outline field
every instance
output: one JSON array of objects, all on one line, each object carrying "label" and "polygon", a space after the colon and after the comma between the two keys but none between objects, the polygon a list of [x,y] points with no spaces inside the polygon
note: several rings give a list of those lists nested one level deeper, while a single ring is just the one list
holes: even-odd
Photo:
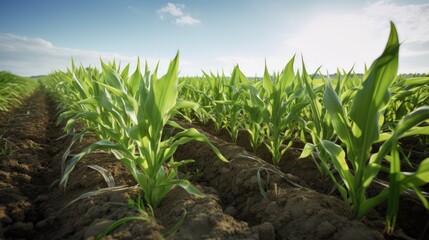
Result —
[{"label": "field", "polygon": [[352,72],[338,72],[335,76],[309,75],[303,65],[299,73],[294,71],[294,57],[280,73],[270,74],[267,68],[262,79],[249,79],[236,67],[229,77],[205,72],[203,77],[178,78],[179,53],[171,62],[167,73],[161,77],[147,66],[131,71],[128,66],[122,68],[114,62],[101,64],[101,69],[72,65],[68,72],[56,72],[38,79],[29,79],[2,72],[0,93],[0,238],[11,239],[305,239],[429,239],[428,185],[429,179],[429,78],[397,76],[399,41],[393,24],[384,53],[360,76]]}]

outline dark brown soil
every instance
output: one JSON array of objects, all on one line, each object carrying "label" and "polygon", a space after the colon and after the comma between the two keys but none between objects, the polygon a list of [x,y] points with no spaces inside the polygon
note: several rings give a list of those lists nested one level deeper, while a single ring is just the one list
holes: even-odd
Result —
[{"label": "dark brown soil", "polygon": [[[330,179],[321,177],[312,159],[308,158],[299,159],[304,143],[298,139],[294,139],[292,145],[283,156],[277,168],[284,174],[290,174],[296,177],[296,183],[316,191],[325,195],[331,195],[341,199],[340,195],[335,189]],[[392,238],[415,238],[424,239],[429,238],[429,212],[422,204],[415,194],[405,194],[401,199],[397,222],[397,234]],[[409,158],[413,167],[404,163],[402,167],[403,171],[415,171],[418,164],[423,160],[429,157],[429,149],[425,143],[428,141],[425,136],[402,138],[400,143],[405,153]],[[255,153],[251,147],[249,134],[245,130],[240,130],[236,145],[241,147],[252,155],[260,158],[271,166],[271,155],[266,146],[262,145]],[[208,134],[213,135],[226,142],[232,143],[228,132],[223,129],[218,133],[215,130],[212,122],[207,124],[196,124],[200,129],[204,129]],[[366,218],[371,221],[376,222],[376,226],[381,230],[387,207],[385,203],[375,208],[377,209]],[[379,192],[385,187],[375,182],[369,189],[370,194]],[[381,174],[379,182],[388,182],[388,174]],[[429,185],[424,185],[421,190],[428,192]]]},{"label": "dark brown soil", "polygon": [[[354,220],[348,207],[335,196],[330,196],[322,193],[325,189],[312,190],[311,179],[320,179],[309,170],[314,168],[311,161],[296,160],[299,155],[298,149],[285,154],[288,159],[286,168],[293,168],[294,172],[283,172],[259,158],[265,153],[250,154],[242,147],[226,142],[207,133],[209,137],[228,159],[231,163],[223,163],[215,156],[206,144],[195,142],[179,147],[174,159],[195,159],[195,163],[182,168],[182,176],[189,176],[192,182],[205,193],[206,197],[194,197],[178,187],[172,190],[155,211],[157,222],[130,221],[116,229],[103,239],[311,239],[383,239],[384,219],[375,213],[365,221]],[[56,104],[39,89],[18,108],[9,113],[0,115],[0,147],[8,146],[6,152],[0,156],[0,239],[94,239],[99,233],[116,220],[128,216],[138,216],[137,212],[126,205],[128,198],[136,199],[139,193],[132,178],[113,156],[103,152],[95,152],[82,159],[72,173],[66,189],[62,189],[58,185],[61,174],[61,159],[70,143],[70,137],[63,137],[62,126],[56,126]],[[117,186],[130,186],[126,190],[104,193],[77,201],[67,206],[73,200],[85,193],[108,187],[102,175],[87,166],[97,164],[111,173],[115,180]],[[88,136],[72,147],[71,154],[76,154],[96,140],[93,136]],[[176,232],[168,236],[164,236],[181,218],[186,213],[185,220]],[[257,174],[259,170],[267,198],[262,197],[259,189]],[[413,218],[408,218],[409,222],[413,222]]]},{"label": "dark brown soil", "polygon": [[[0,239],[92,239],[113,222],[125,216],[138,216],[138,213],[126,205],[128,198],[137,198],[138,192],[135,187],[124,191],[105,193],[78,201],[66,207],[73,200],[85,193],[108,187],[101,175],[86,165],[96,164],[105,168],[113,175],[117,186],[126,185],[131,186],[135,185],[130,176],[114,157],[105,153],[94,153],[83,159],[72,173],[66,190],[58,187],[61,172],[60,161],[70,142],[69,138],[58,139],[63,133],[62,128],[55,125],[56,117],[55,104],[39,90],[19,108],[11,112],[11,120],[0,128],[0,133],[3,137],[0,144],[7,142],[11,147],[11,153],[0,157],[0,224]],[[215,189],[203,186],[202,190],[208,194],[206,198],[198,198],[190,195],[180,189],[174,189],[167,197],[156,211],[158,222],[131,221],[121,226],[104,239],[164,239],[163,233],[175,225],[186,210],[186,219],[178,232],[170,236],[171,239],[199,239],[203,238],[236,239],[259,239],[259,234],[264,231],[263,226],[259,228],[250,228],[247,223],[237,220],[222,211]],[[96,139],[89,136],[72,148],[71,154],[78,153]]]}]

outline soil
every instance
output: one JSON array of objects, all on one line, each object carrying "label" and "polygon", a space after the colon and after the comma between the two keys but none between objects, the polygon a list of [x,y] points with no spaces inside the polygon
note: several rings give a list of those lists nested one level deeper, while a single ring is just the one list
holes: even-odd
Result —
[{"label": "soil", "polygon": [[[298,149],[293,148],[285,154],[284,166],[278,169],[265,160],[269,159],[263,149],[253,154],[245,142],[245,134],[240,134],[239,144],[232,144],[210,133],[210,129],[198,126],[231,162],[225,163],[220,161],[205,143],[195,142],[181,146],[174,155],[175,159],[195,159],[194,163],[181,168],[182,177],[189,177],[195,186],[205,193],[205,198],[190,195],[180,188],[173,189],[155,210],[156,221],[131,221],[122,225],[102,239],[316,239],[383,239],[384,218],[382,214],[375,211],[362,221],[354,220],[350,209],[335,195],[325,194],[333,187],[328,181],[322,182],[311,160],[296,160],[300,153]],[[4,150],[0,156],[0,239],[94,239],[98,234],[115,221],[124,217],[138,216],[138,212],[127,206],[128,199],[136,199],[140,193],[130,175],[112,155],[102,152],[95,152],[82,159],[73,171],[66,188],[59,187],[61,172],[61,160],[71,141],[70,137],[64,136],[63,125],[57,125],[57,105],[49,95],[40,89],[24,100],[22,105],[8,113],[0,113],[0,147]],[[122,190],[106,192],[70,203],[84,193],[106,188],[107,184],[100,173],[87,166],[98,165],[106,169],[113,177],[117,186],[127,186]],[[397,238],[419,237],[425,227],[418,225],[414,212],[408,210],[409,216],[399,215],[414,228],[399,224]],[[71,148],[70,155],[77,154],[97,139],[89,135]],[[427,210],[422,211],[417,201],[413,211],[419,211],[420,216],[427,216]],[[184,221],[174,233],[166,235],[184,217]],[[258,184],[262,185],[266,198],[261,193]]]}]

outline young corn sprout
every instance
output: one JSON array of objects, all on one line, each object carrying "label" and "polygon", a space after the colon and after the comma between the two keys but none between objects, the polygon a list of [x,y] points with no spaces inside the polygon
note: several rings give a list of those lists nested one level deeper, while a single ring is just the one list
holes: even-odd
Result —
[{"label": "young corn sprout", "polygon": [[[325,78],[321,75],[321,83],[316,83],[315,76],[318,71],[311,77],[308,74],[303,61],[302,66],[303,69],[302,78],[304,80],[306,96],[310,103],[306,114],[303,118],[304,132],[310,135],[311,141],[307,141],[304,135],[302,138],[306,143],[301,155],[300,158],[304,158],[311,155],[322,177],[328,177],[334,170],[329,156],[325,150],[317,147],[322,139],[333,140],[336,136],[331,121],[331,120],[326,108],[324,108],[322,104],[325,85],[323,83],[326,82]],[[344,72],[344,76],[342,78],[340,71],[337,69],[337,77],[333,80],[336,82],[335,91],[340,98],[343,105],[348,106],[357,89],[354,85],[361,81],[356,81],[354,76],[351,75],[353,70],[352,68],[348,73]]]},{"label": "young corn sprout", "polygon": [[[128,78],[128,66],[121,72],[117,71],[114,64],[107,65],[102,62],[102,75],[95,74],[96,79],[92,79],[89,73],[83,69],[77,70],[73,67],[73,78],[76,89],[80,92],[81,99],[75,107],[81,107],[80,111],[76,111],[66,126],[70,129],[76,119],[85,119],[89,126],[85,131],[94,132],[99,136],[100,140],[92,144],[71,159],[64,171],[61,182],[65,186],[71,172],[79,160],[91,152],[98,149],[105,149],[111,151],[115,156],[129,171],[143,191],[145,203],[152,208],[156,208],[168,192],[175,186],[180,186],[193,195],[202,195],[202,193],[187,180],[178,178],[178,167],[191,161],[187,160],[178,162],[173,159],[173,155],[179,146],[191,141],[200,141],[208,143],[221,160],[227,161],[206,137],[193,128],[185,129],[171,120],[173,115],[179,108],[194,107],[194,103],[177,100],[177,88],[178,80],[177,75],[179,54],[171,62],[166,75],[157,79],[157,69],[151,77],[147,69],[144,76],[141,75],[139,65],[134,73]],[[181,130],[174,135],[169,137],[163,137],[163,131],[166,124]]]},{"label": "young corn sprout", "polygon": [[249,133],[250,137],[250,143],[252,148],[254,152],[261,146],[265,139],[265,134],[266,130],[263,124],[263,116],[265,109],[265,104],[260,95],[260,91],[253,84],[247,84],[243,86],[246,90],[247,88],[248,95],[247,99],[243,102],[243,109],[244,115],[243,122],[245,130]]},{"label": "young corn sprout", "polygon": [[303,98],[303,88],[301,83],[295,84],[296,78],[293,67],[295,57],[293,57],[280,75],[274,74],[273,79],[270,77],[266,66],[265,68],[262,87],[264,92],[265,100],[265,109],[263,113],[264,124],[266,125],[268,140],[267,146],[272,155],[272,162],[277,166],[282,156],[292,143],[291,140],[284,148],[283,143],[286,139],[294,134],[295,129],[294,124],[298,122],[301,110],[310,103]]},{"label": "young corn sprout", "polygon": [[[388,234],[392,232],[395,224],[397,206],[399,202],[399,194],[408,189],[413,189],[421,199],[425,206],[429,207],[427,201],[422,195],[418,187],[429,182],[429,158],[421,162],[416,172],[412,173],[405,173],[400,171],[399,159],[396,147],[397,139],[414,134],[427,134],[427,126],[416,128],[421,122],[429,119],[429,107],[422,107],[406,115],[402,120],[398,122],[386,141],[382,145],[377,153],[371,155],[372,144],[378,141],[381,136],[380,129],[383,122],[383,114],[390,98],[389,87],[397,75],[399,43],[395,26],[391,22],[391,29],[388,42],[382,55],[374,61],[364,77],[364,81],[352,100],[350,110],[342,103],[330,80],[326,81],[323,103],[331,119],[336,134],[346,148],[346,152],[336,143],[330,140],[320,139],[320,146],[328,153],[335,168],[344,183],[344,187],[336,178],[331,175],[334,182],[344,200],[351,206],[356,217],[362,218],[377,205],[388,198],[387,229]],[[384,159],[390,160],[390,186],[373,197],[367,198],[366,190],[382,168],[380,163]],[[391,151],[391,156],[386,155]]]},{"label": "young corn sprout", "polygon": [[226,110],[225,115],[225,124],[226,128],[230,135],[233,142],[237,141],[239,129],[242,127],[242,122],[243,101],[245,101],[245,97],[242,85],[250,83],[249,81],[239,69],[237,64],[232,73],[228,83],[226,84],[225,97],[225,101],[219,101],[220,104],[224,104]]},{"label": "young corn sprout", "polygon": [[225,96],[226,81],[226,77],[223,73],[221,76],[217,75],[217,76],[212,73],[208,74],[203,71],[204,76],[203,81],[207,82],[208,86],[206,95],[210,98],[210,102],[208,107],[212,122],[214,123],[216,133],[220,133],[220,130],[224,128],[225,123],[226,107],[223,103],[226,97]]},{"label": "young corn sprout", "polygon": [[392,98],[386,110],[386,117],[385,121],[388,123],[393,123],[399,121],[403,116],[419,107],[429,105],[429,77],[418,77],[406,78],[400,75],[397,80],[392,85],[390,89],[392,93]]}]

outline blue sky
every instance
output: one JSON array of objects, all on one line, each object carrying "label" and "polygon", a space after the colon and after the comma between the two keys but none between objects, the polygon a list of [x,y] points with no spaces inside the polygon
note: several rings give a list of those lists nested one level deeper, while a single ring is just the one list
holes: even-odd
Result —
[{"label": "blue sky", "polygon": [[[245,75],[262,75],[265,59],[270,71],[279,71],[294,54],[303,55],[308,71],[314,71],[321,65],[323,71],[333,73],[338,68],[348,70],[355,65],[355,72],[362,72],[364,64],[370,64],[382,51],[388,35],[390,19],[396,24],[402,44],[400,55],[400,72],[429,72],[429,1],[382,0],[358,1],[346,0],[312,1],[308,0],[292,1],[268,0],[227,0],[215,1],[209,0],[179,1],[115,0],[79,0],[71,1],[37,0],[1,0],[0,5],[0,70],[6,70],[24,76],[46,74],[56,69],[64,70],[70,63],[71,57],[85,65],[99,66],[100,57],[106,60],[115,59],[134,66],[138,55],[153,67],[159,60],[162,71],[166,69],[169,60],[180,50],[180,75],[201,75],[201,70],[215,72],[224,70],[228,74],[237,62]],[[297,61],[296,68],[301,66]]]}]

